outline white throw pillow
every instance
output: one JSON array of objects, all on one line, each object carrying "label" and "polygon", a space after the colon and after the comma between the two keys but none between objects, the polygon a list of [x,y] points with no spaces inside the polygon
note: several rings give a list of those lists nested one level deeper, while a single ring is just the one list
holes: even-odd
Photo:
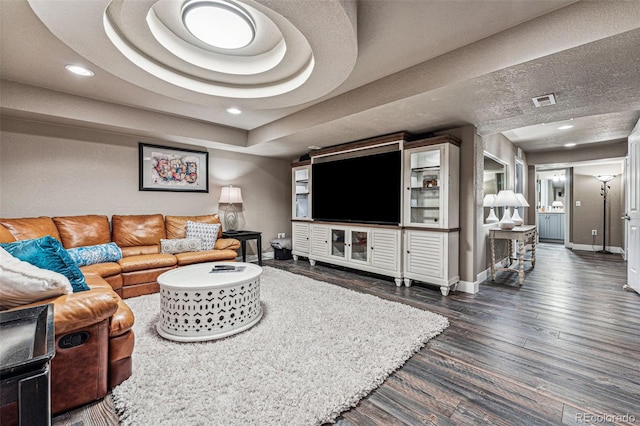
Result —
[{"label": "white throw pillow", "polygon": [[197,222],[187,221],[186,226],[186,238],[198,238],[202,240],[202,250],[213,250],[217,239],[221,224],[212,224]]},{"label": "white throw pillow", "polygon": [[61,274],[53,271],[39,268],[29,263],[16,258],[0,247],[0,309],[7,309],[50,298],[65,294],[71,294],[73,289],[68,278]]}]

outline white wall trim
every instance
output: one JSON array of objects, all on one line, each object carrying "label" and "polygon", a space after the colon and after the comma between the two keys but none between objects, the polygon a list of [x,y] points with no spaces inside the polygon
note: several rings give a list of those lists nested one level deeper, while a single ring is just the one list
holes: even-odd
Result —
[{"label": "white wall trim", "polygon": [[[262,261],[267,260],[274,259],[275,254],[272,250],[268,252],[263,252],[262,257]],[[254,255],[247,255],[246,261],[249,263],[256,263],[258,262],[258,258],[257,254],[252,254]],[[236,257],[236,261],[238,262],[242,262],[242,255],[240,255]]]},{"label": "white wall trim", "polygon": [[[567,247],[576,250],[591,251],[595,252],[602,249],[601,245],[597,246],[582,244],[575,244],[573,243]],[[615,247],[607,246],[606,249],[613,253],[620,254],[624,255],[624,249],[621,247]]]},{"label": "white wall trim", "polygon": [[485,269],[487,270],[481,271],[478,275],[477,273],[476,281],[480,283],[491,277],[490,268]]},{"label": "white wall trim", "polygon": [[[480,284],[491,277],[490,267],[485,270],[480,272],[476,277],[476,281],[472,282],[460,281],[456,290],[459,291],[474,294],[479,292],[479,288]],[[497,268],[501,267],[501,262],[497,262],[495,266]],[[503,261],[507,260],[505,258]]]},{"label": "white wall trim", "polygon": [[474,294],[479,292],[479,283],[480,281],[471,282],[467,281],[459,281],[458,285],[457,283],[456,291],[464,292],[467,293]]}]

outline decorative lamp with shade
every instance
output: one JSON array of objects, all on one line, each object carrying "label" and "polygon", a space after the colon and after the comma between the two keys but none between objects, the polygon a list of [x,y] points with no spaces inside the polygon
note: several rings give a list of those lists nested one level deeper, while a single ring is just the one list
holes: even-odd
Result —
[{"label": "decorative lamp with shade", "polygon": [[497,223],[499,222],[499,218],[495,215],[494,208],[494,202],[496,198],[496,194],[486,194],[483,200],[483,207],[488,207],[490,208],[490,212],[486,219],[485,220],[486,223],[491,223],[489,224]]},{"label": "decorative lamp with shade", "polygon": [[225,212],[224,218],[224,222],[227,227],[227,231],[235,231],[237,224],[237,210],[234,204],[242,204],[243,202],[241,192],[241,188],[237,187],[234,187],[230,185],[230,186],[222,188],[219,203],[222,204],[224,203],[229,205]]},{"label": "decorative lamp with shade", "polygon": [[529,205],[525,198],[523,194],[519,193],[515,193],[515,195],[519,203],[519,204],[515,205],[514,211],[512,217],[511,217],[516,226],[521,226],[524,222],[522,218],[520,216],[517,207],[529,207]]},{"label": "decorative lamp with shade", "polygon": [[509,207],[520,206],[520,202],[517,198],[515,194],[512,190],[501,190],[497,195],[494,202],[494,206],[504,206],[504,214],[502,218],[498,224],[501,229],[513,229],[516,225],[512,219]]}]

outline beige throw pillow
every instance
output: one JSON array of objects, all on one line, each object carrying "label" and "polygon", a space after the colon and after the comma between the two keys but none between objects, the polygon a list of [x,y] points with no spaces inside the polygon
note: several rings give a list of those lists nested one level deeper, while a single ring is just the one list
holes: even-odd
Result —
[{"label": "beige throw pillow", "polygon": [[193,252],[202,250],[202,240],[198,238],[185,238],[181,239],[161,239],[161,253],[166,254],[175,254],[189,252]]}]

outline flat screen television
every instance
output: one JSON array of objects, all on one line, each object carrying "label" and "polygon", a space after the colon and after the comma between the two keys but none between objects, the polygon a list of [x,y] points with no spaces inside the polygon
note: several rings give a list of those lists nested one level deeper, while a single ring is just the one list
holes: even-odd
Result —
[{"label": "flat screen television", "polygon": [[396,151],[381,153],[312,164],[312,219],[322,221],[353,222],[371,224],[387,224],[396,225],[400,223],[401,207],[401,151]]}]

